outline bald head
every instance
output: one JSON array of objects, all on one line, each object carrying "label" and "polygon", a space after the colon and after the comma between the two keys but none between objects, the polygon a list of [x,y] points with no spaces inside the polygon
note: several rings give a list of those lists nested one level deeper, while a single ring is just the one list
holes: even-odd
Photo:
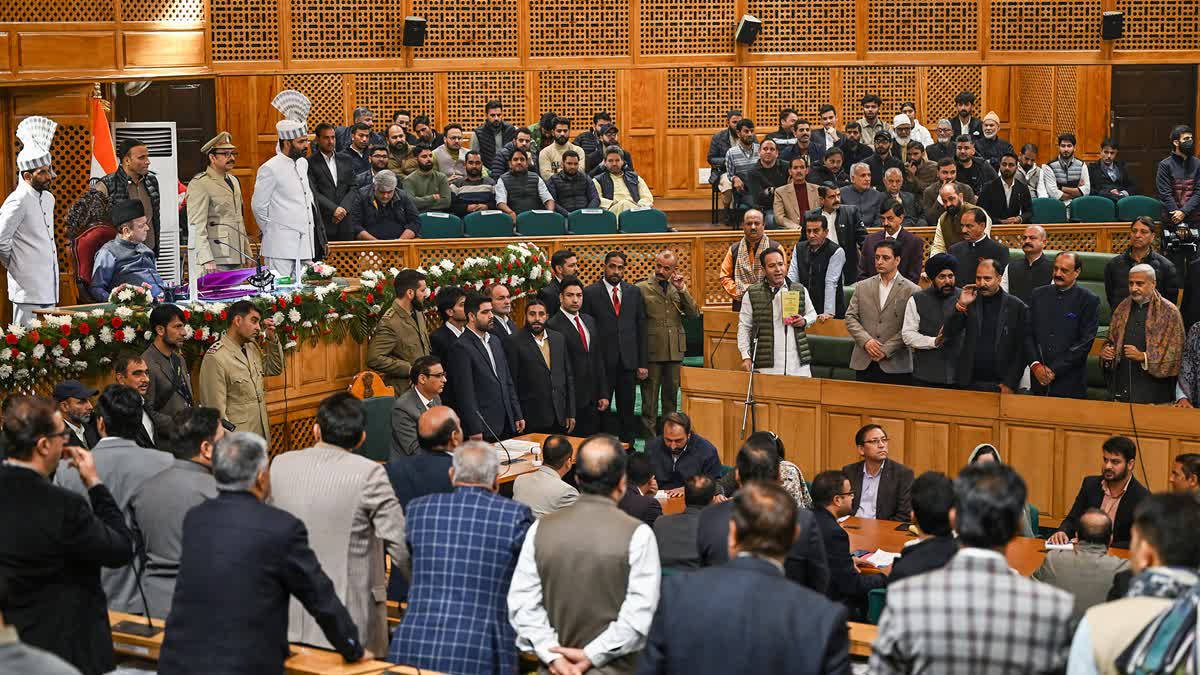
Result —
[{"label": "bald head", "polygon": [[1106,513],[1101,510],[1092,508],[1081,515],[1078,535],[1080,543],[1088,543],[1108,546],[1112,532],[1112,522]]},{"label": "bald head", "polygon": [[655,276],[662,282],[670,281],[675,274],[677,269],[677,258],[673,251],[666,249],[659,252],[655,259]]},{"label": "bald head", "polygon": [[418,438],[421,447],[432,450],[451,451],[462,442],[462,432],[459,419],[455,411],[446,406],[436,406],[424,412],[418,419]]},{"label": "bald head", "polygon": [[943,206],[947,208],[961,206],[961,195],[957,183],[952,182],[944,184],[940,189],[939,193]]},{"label": "bald head", "polygon": [[584,493],[607,496],[619,501],[625,490],[626,460],[625,450],[617,439],[607,434],[598,434],[589,438],[580,448],[577,456],[576,475],[579,490]]}]

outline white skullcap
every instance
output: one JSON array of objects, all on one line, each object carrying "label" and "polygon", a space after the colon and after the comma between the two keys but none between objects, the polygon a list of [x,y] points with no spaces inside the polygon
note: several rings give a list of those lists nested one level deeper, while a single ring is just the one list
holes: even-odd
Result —
[{"label": "white skullcap", "polygon": [[19,171],[29,171],[51,165],[50,147],[58,124],[47,117],[35,116],[21,120],[15,133],[24,146],[17,157],[17,166]]},{"label": "white skullcap", "polygon": [[903,113],[901,113],[896,115],[893,121],[893,126],[907,125],[911,127],[914,126],[909,116]]},{"label": "white skullcap", "polygon": [[272,106],[282,113],[286,118],[276,124],[278,138],[282,140],[291,140],[307,136],[306,124],[311,107],[311,102],[305,95],[295,90],[289,90],[280,91],[272,101]]}]

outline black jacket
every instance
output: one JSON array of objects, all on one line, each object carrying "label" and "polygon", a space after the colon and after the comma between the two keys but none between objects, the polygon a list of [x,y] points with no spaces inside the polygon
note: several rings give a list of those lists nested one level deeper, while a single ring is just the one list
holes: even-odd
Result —
[{"label": "black jacket", "polygon": [[1025,367],[1029,360],[1026,353],[1026,335],[1028,319],[1028,308],[1021,300],[1001,289],[998,293],[1000,305],[995,335],[982,335],[982,317],[981,304],[983,299],[980,295],[966,312],[955,311],[947,320],[943,329],[946,342],[961,335],[959,356],[955,369],[957,383],[963,387],[969,387],[974,380],[974,366],[979,339],[990,339],[994,340],[994,352],[997,375],[1002,383],[1015,392],[1018,388]]},{"label": "black jacket", "polygon": [[947,144],[935,141],[933,144],[926,146],[926,153],[927,159],[934,162],[938,162],[943,158],[948,157],[954,160],[955,156],[955,149],[952,144]]},{"label": "black jacket", "polygon": [[397,188],[393,193],[392,199],[386,204],[379,203],[372,186],[368,185],[358,189],[352,200],[346,217],[341,224],[343,229],[351,239],[356,239],[359,233],[365,231],[381,240],[390,240],[399,239],[406,230],[411,230],[415,235],[420,236],[421,224],[417,207],[410,196],[403,189]]},{"label": "black jacket", "polygon": [[[784,563],[786,577],[792,581],[807,587],[818,593],[825,594],[829,586],[830,576],[826,555],[813,512],[807,509],[799,508],[796,521],[800,527],[800,534],[794,543]],[[721,565],[729,561],[728,548],[729,525],[732,515],[733,501],[729,500],[703,508],[698,529],[698,545],[701,568]]]},{"label": "black jacket", "polygon": [[[510,141],[497,151],[492,161],[488,166],[490,176],[499,181],[500,177],[510,171],[509,163],[516,148],[515,141]],[[532,144],[527,151],[528,161],[528,171],[534,174],[538,174],[538,161],[539,153],[534,150]]]},{"label": "black jacket", "polygon": [[[911,490],[914,479],[914,474],[912,469],[889,458],[884,464],[881,470],[880,482],[876,498],[876,519],[884,520],[910,521],[912,512],[911,501]],[[861,461],[844,466],[842,470],[850,482],[854,493],[853,508],[852,514],[857,514],[861,503],[864,467],[865,461]]]},{"label": "black jacket", "polygon": [[132,537],[119,508],[106,486],[98,485],[89,490],[87,498],[56,486],[39,473],[23,467],[0,465],[0,575],[8,581],[9,593],[3,611],[5,622],[16,628],[23,643],[51,652],[75,666],[84,675],[99,675],[114,669],[113,649],[105,594],[100,583],[100,566],[115,568],[128,564],[133,556]]},{"label": "black jacket", "polygon": [[527,433],[565,433],[567,418],[575,417],[575,384],[564,336],[553,329],[545,330],[550,347],[550,368],[546,363],[532,333],[527,327],[513,333],[503,344],[521,409],[524,414]]},{"label": "black jacket", "polygon": [[[505,439],[514,433],[516,420],[524,419],[501,341],[493,337],[486,343],[468,328],[451,348],[447,364],[448,380],[453,379],[458,383],[455,389],[455,404],[465,436],[480,434],[486,439],[494,441],[493,433]],[[491,351],[493,359],[489,359],[486,349]],[[494,358],[495,371],[491,363]]]},{"label": "black jacket", "polygon": [[1015,154],[1012,144],[1006,140],[997,136],[991,139],[981,135],[975,139],[976,157],[985,161],[994,169],[998,170],[1001,157],[1005,154],[1010,153]]},{"label": "black jacket", "polygon": [[626,282],[620,283],[621,311],[619,317],[615,312],[610,295],[604,282],[600,281],[585,288],[583,310],[595,318],[596,330],[593,334],[593,347],[601,351],[605,368],[610,371],[617,369],[630,370],[647,367],[645,309],[640,289]]},{"label": "black jacket", "polygon": [[875,154],[873,147],[860,142],[853,142],[847,137],[841,145],[844,155],[844,160],[843,167],[848,171],[856,163],[865,162]]},{"label": "black jacket", "polygon": [[750,207],[765,211],[773,210],[774,190],[788,182],[788,167],[778,160],[772,167],[764,167],[760,161],[748,172],[746,184],[747,192],[744,200]]},{"label": "black jacket", "polygon": [[[719,176],[725,172],[725,161],[727,153],[735,139],[735,134],[726,127],[714,133],[710,140],[707,157],[711,170],[710,182],[716,183]],[[602,149],[599,145],[596,150]],[[589,151],[589,155],[595,151]]]},{"label": "black jacket", "polygon": [[990,237],[986,235],[977,242],[960,241],[950,246],[948,252],[957,260],[955,285],[960,288],[967,284],[975,283],[976,272],[979,260],[984,259],[993,259],[1001,263],[1002,269],[1007,267],[1009,256],[1009,249]]},{"label": "black jacket", "polygon": [[890,168],[897,168],[907,180],[904,164],[898,159],[891,154],[881,157],[877,152],[863,162],[870,168],[872,177],[871,184],[875,189],[881,192],[886,192],[883,180],[885,172]]},{"label": "black jacket", "polygon": [[837,601],[852,607],[865,607],[867,594],[871,589],[884,587],[889,579],[881,574],[860,574],[856,568],[852,558],[848,535],[833,515],[823,508],[814,508],[813,512],[825,551],[830,573],[830,583],[827,595],[832,600]]},{"label": "black jacket", "polygon": [[702,506],[686,506],[683,513],[663,516],[657,519],[652,527],[656,538],[662,568],[678,570],[699,569],[697,534]]},{"label": "black jacket", "polygon": [[1032,197],[1028,187],[1024,184],[1014,179],[1010,197],[1006,201],[1002,179],[999,178],[988,183],[979,195],[978,206],[983,209],[991,218],[994,224],[999,224],[1002,220],[1013,217],[1020,217],[1022,223],[1032,223]]},{"label": "black jacket", "polygon": [[551,281],[536,292],[539,299],[546,303],[546,310],[550,319],[559,314],[561,288],[559,280],[552,277]]},{"label": "black jacket", "polygon": [[662,506],[658,499],[651,495],[641,495],[636,488],[629,485],[617,506],[627,514],[643,522],[651,527],[662,514]]},{"label": "black jacket", "polygon": [[[1136,477],[1132,477],[1118,506],[1112,529],[1112,548],[1128,548],[1130,544],[1132,522],[1135,511],[1141,500],[1150,495],[1150,491],[1139,482]],[[1057,529],[1072,537],[1077,536],[1080,518],[1089,509],[1100,508],[1104,497],[1103,478],[1099,475],[1084,477],[1070,512]]]},{"label": "black jacket", "polygon": [[974,157],[970,168],[965,167],[962,163],[956,160],[957,170],[957,180],[970,186],[976,195],[981,194],[983,189],[998,178],[996,170],[986,161],[979,157]]},{"label": "black jacket", "polygon": [[181,562],[157,671],[163,675],[223,673],[231,675],[282,674],[289,652],[287,632],[290,597],[295,596],[320,625],[333,647],[348,661],[358,660],[364,654],[356,627],[310,547],[305,524],[288,512],[265,504],[248,492],[222,491],[218,497],[194,507],[184,519]]},{"label": "black jacket", "polygon": [[974,141],[983,137],[982,121],[972,116],[968,118],[968,122],[965,129],[960,118],[956,115],[949,120],[953,131],[953,136],[966,135],[972,136]]},{"label": "black jacket", "polygon": [[1028,263],[1027,258],[1023,255],[1014,259],[1010,259],[1008,270],[1009,280],[1009,293],[1021,300],[1028,306],[1031,302],[1034,289],[1052,283],[1053,267],[1052,261],[1045,255],[1040,256],[1032,265]]},{"label": "black jacket", "polygon": [[608,398],[608,394],[611,390],[607,381],[603,360],[602,351],[595,343],[598,333],[595,320],[589,315],[582,312],[578,315],[591,337],[586,351],[577,328],[562,311],[557,311],[547,320],[546,328],[561,333],[564,337],[566,351],[574,381],[574,399],[577,410],[585,406],[594,407],[601,398]]},{"label": "black jacket", "polygon": [[[84,434],[82,438],[73,430],[68,425],[67,430],[71,432],[71,436],[67,440],[67,445],[73,445],[87,449],[93,448],[100,438],[96,423],[96,416],[94,415],[89,421],[82,425]],[[0,455],[0,461],[4,457]]]},{"label": "black jacket", "polygon": [[726,675],[732,673],[788,673],[792,675],[849,675],[847,614],[844,609],[813,592],[788,582],[771,561],[743,556],[720,566],[663,579],[663,591],[636,672],[640,675],[664,673],[686,673],[690,675]]},{"label": "black jacket", "polygon": [[[848,286],[856,282],[857,277],[859,252],[867,235],[867,230],[862,216],[857,207],[844,205],[839,207],[835,220],[836,237],[838,244],[845,253],[846,259],[843,269],[843,283]],[[820,215],[821,209],[817,208],[804,213],[806,219],[812,215]]]},{"label": "black jacket", "polygon": [[1063,292],[1052,284],[1034,289],[1030,307],[1026,349],[1030,362],[1038,361],[1049,367],[1055,374],[1055,379],[1045,388],[1033,377],[1031,386],[1034,394],[1074,398],[1087,398],[1086,362],[1098,330],[1099,297],[1077,283]]},{"label": "black jacket", "polygon": [[[605,149],[603,147],[588,155],[585,159],[585,171],[589,177],[594,178],[607,170],[604,164],[605,154]],[[633,159],[628,151],[622,148],[621,151],[624,162],[624,170],[628,172],[634,172]]]},{"label": "black jacket", "polygon": [[959,550],[958,541],[952,536],[937,536],[901,549],[901,557],[894,562],[891,572],[888,577],[888,583],[893,584],[900,580],[942,568]]},{"label": "black jacket", "polygon": [[840,188],[849,184],[849,178],[845,166],[836,174],[832,172],[823,164],[816,164],[811,170],[806,181],[819,186],[832,183],[835,187]]},{"label": "black jacket", "polygon": [[1121,160],[1114,161],[1117,171],[1117,180],[1112,180],[1103,169],[1101,161],[1097,160],[1088,164],[1089,177],[1091,188],[1090,194],[1105,197],[1117,202],[1121,196],[1111,194],[1111,190],[1123,191],[1131,195],[1138,195],[1136,182],[1129,170],[1126,162]]},{"label": "black jacket", "polygon": [[[337,152],[341,152],[345,150],[350,146],[352,138],[352,125],[335,127],[335,148]],[[375,145],[386,145],[386,139],[378,132],[372,130],[369,134],[368,143],[368,147]]]},{"label": "black jacket", "polygon": [[[1128,279],[1129,270],[1138,263],[1133,260],[1130,247],[1114,257],[1107,263],[1104,273],[1105,289],[1109,307],[1115,310],[1122,300],[1129,296]],[[1157,291],[1168,301],[1175,305],[1179,300],[1179,279],[1174,262],[1162,255],[1152,250],[1142,262],[1148,264],[1155,270]]]},{"label": "black jacket", "polygon": [[414,455],[393,458],[386,466],[389,479],[401,505],[405,509],[413,499],[431,494],[453,492],[453,486],[449,478],[448,472],[452,464],[452,454],[438,450],[428,450],[421,446]]},{"label": "black jacket", "polygon": [[[444,322],[441,326],[431,332],[429,337],[430,349],[431,354],[438,357],[448,374],[451,355],[451,348],[459,339]],[[456,388],[451,378],[447,377],[443,391],[440,397],[444,405],[456,409],[454,392]]]},{"label": "black jacket", "polygon": [[[474,130],[471,143],[471,149],[479,151],[484,167],[491,167],[495,157],[500,149],[495,142],[495,132],[485,122]],[[515,139],[517,132],[517,128],[504,121],[501,128],[501,147]],[[507,166],[500,174],[493,174],[493,178],[498,178],[502,173],[507,172]]]},{"label": "black jacket", "polygon": [[308,178],[330,241],[342,241],[351,240],[355,237],[346,230],[347,221],[344,217],[339,223],[334,224],[333,215],[338,206],[350,210],[347,201],[357,188],[357,174],[350,159],[341,153],[334,153],[334,159],[337,173],[335,186],[333,177],[320,151],[316,150],[308,159]]}]

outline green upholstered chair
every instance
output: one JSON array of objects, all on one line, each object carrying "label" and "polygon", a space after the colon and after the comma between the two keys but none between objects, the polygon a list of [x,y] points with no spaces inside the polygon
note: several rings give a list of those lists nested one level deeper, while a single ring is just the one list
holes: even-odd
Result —
[{"label": "green upholstered chair", "polygon": [[1048,224],[1067,223],[1067,218],[1066,208],[1062,201],[1046,198],[1036,198],[1032,200],[1032,219],[1034,224]]},{"label": "green upholstered chair", "polygon": [[877,588],[868,591],[868,608],[867,621],[871,624],[878,624],[879,619],[886,605],[887,588]]},{"label": "green upholstered chair", "polygon": [[468,214],[464,220],[465,236],[470,237],[508,237],[513,235],[513,221],[507,214],[498,210],[484,210]]},{"label": "green upholstered chair", "polygon": [[1164,206],[1162,202],[1155,198],[1139,195],[1132,195],[1123,198],[1117,202],[1117,220],[1131,222],[1139,216],[1148,216],[1157,221],[1162,218]]},{"label": "green upholstered chair", "polygon": [[438,212],[427,212],[420,214],[421,229],[422,227],[421,237],[426,239],[445,238],[463,238],[463,222],[457,215]]},{"label": "green upholstered chair", "polygon": [[375,461],[385,461],[389,459],[390,455],[392,437],[391,428],[391,419],[395,397],[387,395],[368,398],[363,400],[366,417],[366,437],[362,445],[355,452]]},{"label": "green upholstered chair", "polygon": [[666,213],[652,208],[636,208],[622,212],[619,217],[619,230],[624,233],[664,233],[669,232]]},{"label": "green upholstered chair", "polygon": [[1070,205],[1070,219],[1085,223],[1099,223],[1114,222],[1116,218],[1116,204],[1108,198],[1091,195],[1074,198]]},{"label": "green upholstered chair", "polygon": [[524,236],[559,236],[566,234],[566,219],[560,214],[554,211],[540,209],[523,212],[518,215],[516,226],[517,234]]},{"label": "green upholstered chair", "polygon": [[568,217],[568,229],[570,234],[587,235],[593,235],[616,234],[618,230],[618,222],[615,214],[607,210],[595,208],[597,209],[580,209],[570,213]]}]

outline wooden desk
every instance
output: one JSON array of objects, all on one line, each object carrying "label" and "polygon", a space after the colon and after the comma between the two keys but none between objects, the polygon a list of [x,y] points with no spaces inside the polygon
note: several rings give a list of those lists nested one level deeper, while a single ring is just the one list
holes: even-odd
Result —
[{"label": "wooden desk", "polygon": [[[538,467],[532,464],[532,455],[527,453],[519,456],[513,464],[507,465],[502,465],[498,481],[503,484],[514,481],[519,476],[536,471]],[[552,434],[536,433],[531,433],[515,437],[510,440],[521,441],[527,441],[541,444]],[[585,437],[566,436],[576,453],[587,438]],[[629,444],[623,444],[627,449]]]},{"label": "wooden desk", "polygon": [[[852,517],[841,523],[849,535],[851,550],[864,549],[872,551],[880,549],[894,553],[901,552],[905,544],[916,537],[909,532],[895,530],[901,523],[894,521],[875,520]],[[1025,576],[1029,576],[1041,566],[1046,554],[1044,539],[1019,537],[1011,542],[1006,551],[1006,556],[1011,567]],[[1127,559],[1130,551],[1124,549],[1110,549],[1110,554]]]},{"label": "wooden desk", "polygon": [[851,656],[865,658],[870,656],[871,652],[871,647],[878,634],[878,629],[876,625],[853,622],[848,622],[849,634],[849,652]]}]

